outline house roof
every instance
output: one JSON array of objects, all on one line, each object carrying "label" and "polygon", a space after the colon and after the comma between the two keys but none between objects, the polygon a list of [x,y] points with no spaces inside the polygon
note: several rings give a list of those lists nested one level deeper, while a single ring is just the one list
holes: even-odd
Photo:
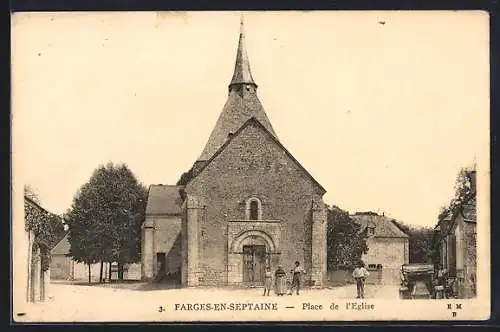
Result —
[{"label": "house roof", "polygon": [[70,251],[69,233],[70,232],[66,232],[65,236],[61,239],[51,251],[51,255],[65,255],[69,253]]},{"label": "house roof", "polygon": [[409,236],[396,226],[392,218],[371,213],[358,213],[350,216],[361,225],[361,232],[369,225],[375,227],[375,237],[396,238],[408,238]]},{"label": "house roof", "polygon": [[197,173],[195,177],[190,180],[191,181],[197,177],[230,143],[233,139],[239,135],[247,126],[253,125],[263,130],[286,154],[298,167],[304,171],[306,175],[310,178],[312,182],[316,184],[324,194],[326,191],[322,185],[317,182],[311,174],[306,170],[280,142],[273,133],[270,132],[267,127],[262,124],[257,118],[251,117],[232,135],[225,142],[201,168]]},{"label": "house roof", "polygon": [[184,186],[162,185],[151,185],[149,189],[148,198],[146,209],[146,215],[177,215],[181,213],[182,199],[180,195],[179,190]]}]

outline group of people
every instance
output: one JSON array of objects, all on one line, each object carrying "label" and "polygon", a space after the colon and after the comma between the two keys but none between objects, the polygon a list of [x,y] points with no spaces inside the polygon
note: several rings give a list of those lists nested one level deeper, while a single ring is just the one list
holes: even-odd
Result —
[{"label": "group of people", "polygon": [[[300,289],[300,280],[301,275],[306,274],[306,271],[301,267],[299,262],[295,261],[295,266],[290,272],[292,277],[292,281],[289,288],[288,285],[287,274],[281,265],[279,265],[274,273],[274,283],[275,291],[276,295],[281,296],[285,295],[285,293],[292,296],[294,288],[296,290],[296,294],[299,295]],[[266,267],[264,278],[264,296],[269,296],[270,292],[273,287],[273,274],[271,271],[270,267]]]},{"label": "group of people", "polygon": [[[301,267],[299,262],[296,260],[294,268],[290,271],[292,278],[290,286],[288,287],[287,273],[280,264],[274,273],[274,276],[270,268],[266,266],[264,278],[264,296],[269,296],[272,288],[273,288],[273,276],[274,278],[274,282],[275,292],[278,296],[282,296],[286,293],[292,296],[294,288],[296,290],[296,294],[299,295],[301,282],[301,275],[306,274],[306,271]],[[369,273],[364,266],[364,263],[360,261],[357,264],[352,274],[353,279],[356,281],[357,291],[357,298],[364,298],[364,284],[369,275]]]}]

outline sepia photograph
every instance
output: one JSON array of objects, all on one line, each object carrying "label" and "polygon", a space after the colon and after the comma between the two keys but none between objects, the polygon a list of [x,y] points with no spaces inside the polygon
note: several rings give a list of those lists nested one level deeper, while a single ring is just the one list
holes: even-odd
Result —
[{"label": "sepia photograph", "polygon": [[228,12],[26,12],[11,15],[12,118],[12,321],[16,323],[91,322],[231,322],[485,320],[490,318],[490,224],[489,13],[478,11],[310,11]]}]

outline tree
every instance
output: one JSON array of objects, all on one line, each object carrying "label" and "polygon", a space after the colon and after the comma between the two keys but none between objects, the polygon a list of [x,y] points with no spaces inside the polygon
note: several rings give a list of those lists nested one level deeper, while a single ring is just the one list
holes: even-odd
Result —
[{"label": "tree", "polygon": [[177,182],[176,185],[181,186],[181,185],[183,186],[187,184],[194,176],[193,168],[192,168],[188,171],[183,173]]},{"label": "tree", "polygon": [[368,248],[365,235],[361,230],[361,226],[352,219],[348,212],[334,206],[328,210],[327,241],[327,260],[329,269],[336,269],[344,267],[350,267],[361,259],[362,255],[368,252]]},{"label": "tree", "polygon": [[474,184],[472,180],[472,171],[467,168],[461,168],[458,172],[454,188],[455,189],[454,196],[451,201],[447,209],[454,216],[462,207],[475,193],[475,188],[473,188]]},{"label": "tree", "polygon": [[432,261],[432,257],[433,253],[432,248],[432,243],[434,234],[434,230],[427,227],[423,227],[411,226],[395,220],[391,220],[398,228],[409,236],[409,263],[428,263]]},{"label": "tree", "polygon": [[[100,262],[118,262],[118,278],[123,281],[123,264],[138,262],[140,258],[140,243],[141,225],[145,215],[145,207],[147,199],[147,190],[136,178],[129,168],[125,165],[116,165],[109,163],[105,166],[101,166],[96,169],[87,183],[83,185],[75,197],[70,211],[67,216],[70,233],[69,239],[71,247],[70,252],[74,260],[88,264]],[[102,270],[99,276],[102,277]]]},{"label": "tree", "polygon": [[91,283],[91,272],[90,268],[91,264],[96,263],[98,259],[102,259],[102,248],[106,245],[101,241],[104,239],[98,237],[98,231],[100,227],[99,223],[101,220],[98,215],[100,211],[92,203],[98,198],[90,183],[84,184],[74,198],[71,210],[66,215],[67,221],[70,231],[68,237],[70,245],[69,255],[74,261],[84,263],[88,265],[88,282]]}]

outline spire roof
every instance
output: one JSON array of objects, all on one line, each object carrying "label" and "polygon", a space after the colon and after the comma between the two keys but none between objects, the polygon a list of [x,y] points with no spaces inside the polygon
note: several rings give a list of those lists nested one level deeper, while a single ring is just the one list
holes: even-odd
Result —
[{"label": "spire roof", "polygon": [[230,86],[238,84],[251,84],[256,86],[251,73],[248,55],[246,50],[246,46],[243,17],[241,17],[240,26],[240,33],[235,66],[233,76],[231,81]]},{"label": "spire roof", "polygon": [[202,153],[197,161],[208,161],[212,156],[226,141],[230,135],[235,133],[247,120],[253,117],[261,123],[272,135],[276,136],[273,128],[257,96],[256,90],[257,86],[252,77],[245,45],[243,19],[240,23],[240,28],[239,41],[236,59],[235,70],[229,88],[229,96]]}]

